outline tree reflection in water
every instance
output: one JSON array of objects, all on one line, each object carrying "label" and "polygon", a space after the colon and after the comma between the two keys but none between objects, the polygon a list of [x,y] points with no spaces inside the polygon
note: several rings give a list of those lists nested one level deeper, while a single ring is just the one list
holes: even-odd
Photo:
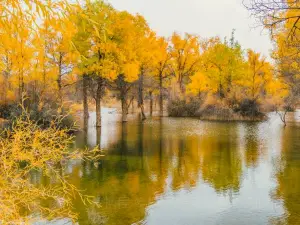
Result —
[{"label": "tree reflection in water", "polygon": [[[101,204],[101,208],[87,207],[81,204],[79,198],[75,203],[75,211],[80,215],[78,224],[98,224],[119,225],[139,223],[146,223],[153,210],[162,210],[160,215],[168,217],[174,215],[153,206],[170,199],[177,200],[177,194],[184,190],[188,193],[209,191],[210,194],[203,199],[193,199],[200,204],[213,206],[211,214],[215,216],[211,221],[205,220],[205,215],[199,214],[197,220],[185,222],[195,224],[200,217],[209,224],[215,224],[215,221],[231,221],[227,224],[238,224],[242,221],[251,221],[255,224],[277,223],[281,224],[299,224],[300,192],[299,180],[300,166],[300,142],[299,126],[287,126],[284,130],[280,124],[258,123],[228,123],[206,122],[190,119],[153,118],[142,123],[135,121],[124,123],[116,123],[112,126],[106,125],[99,130],[89,131],[88,135],[96,133],[97,140],[91,145],[91,140],[87,140],[91,148],[95,144],[104,146],[105,157],[97,162],[74,162],[69,165],[69,176],[70,182],[80,189],[93,196]],[[272,147],[282,142],[282,148],[278,153],[280,160],[268,160],[276,157]],[[271,191],[274,186],[268,172],[275,168],[276,191]],[[213,214],[221,208],[225,206],[229,208],[221,214]],[[248,177],[247,173],[248,167],[252,172],[255,179]],[[264,196],[260,198],[260,186],[266,190]],[[282,207],[274,207],[278,200],[282,201]],[[219,203],[213,204],[209,199],[219,199]],[[189,209],[190,205],[176,206]],[[276,136],[282,132],[282,140]],[[79,137],[76,147],[82,143]],[[281,217],[282,212],[281,208],[287,212]],[[270,145],[269,141],[276,142]]]},{"label": "tree reflection in water", "polygon": [[277,224],[300,224],[300,132],[299,125],[295,124],[290,124],[283,130],[282,137],[282,145],[281,154],[275,162],[274,164],[275,170],[275,178],[277,182],[277,185],[275,189],[272,193],[272,197],[279,202],[283,204],[285,211],[285,213],[280,217],[272,220],[272,223]]}]

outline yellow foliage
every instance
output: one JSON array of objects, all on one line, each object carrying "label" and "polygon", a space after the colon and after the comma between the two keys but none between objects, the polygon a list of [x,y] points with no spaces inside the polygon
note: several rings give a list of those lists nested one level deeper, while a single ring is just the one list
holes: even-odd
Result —
[{"label": "yellow foliage", "polygon": [[285,84],[282,80],[278,79],[275,79],[268,83],[266,89],[268,94],[274,97],[279,98],[283,100],[284,98],[288,96],[289,92],[289,88],[287,84]]},{"label": "yellow foliage", "polygon": [[128,82],[130,82],[134,81],[138,79],[139,71],[139,65],[135,63],[127,63],[129,64],[125,64],[123,70],[125,76],[125,80]]},{"label": "yellow foliage", "polygon": [[200,48],[199,37],[187,34],[182,38],[178,33],[174,33],[171,38],[172,47],[171,52],[172,59],[173,65],[173,71],[178,83],[182,89],[186,78],[187,79],[195,73],[199,68],[201,58],[200,55]]},{"label": "yellow foliage", "polygon": [[[73,159],[98,159],[94,155],[98,150],[92,150],[92,155],[86,151],[81,152],[77,151],[70,152],[69,147],[73,140],[73,137],[68,135],[68,130],[62,130],[55,125],[57,121],[53,121],[49,128],[43,129],[29,119],[28,115],[25,111],[22,116],[16,119],[10,130],[5,130],[0,137],[0,190],[1,194],[0,203],[0,224],[30,224],[42,218],[48,220],[64,217],[72,219],[76,219],[77,215],[73,213],[72,205],[72,201],[77,195],[83,200],[83,204],[91,203],[91,198],[84,195],[71,184],[67,180],[64,174],[60,172],[63,167],[62,161]],[[52,182],[43,186],[37,186],[29,180],[35,173],[51,178]],[[42,203],[47,201],[52,203],[46,206]],[[37,218],[33,215],[39,215]]]},{"label": "yellow foliage", "polygon": [[[203,39],[196,35],[174,33],[169,39],[158,37],[141,15],[134,15],[124,11],[118,11],[104,1],[86,1],[82,3],[61,0],[53,1],[25,0],[5,0],[0,2],[0,58],[0,69],[2,74],[0,84],[3,90],[1,94],[5,95],[0,101],[15,100],[20,99],[24,92],[29,96],[37,96],[41,99],[46,98],[49,93],[57,97],[62,95],[62,89],[78,80],[78,76],[83,74],[94,78],[98,76],[109,82],[115,81],[119,75],[123,75],[126,82],[135,82],[140,75],[145,75],[151,84],[151,92],[157,88],[161,94],[166,86],[172,86],[174,94],[187,91],[195,95],[204,92],[221,97],[239,99],[239,95],[254,99],[263,99],[268,88],[273,89],[277,79],[272,65],[265,60],[259,53],[249,50],[246,57],[239,43],[235,41],[233,32],[231,38],[222,40],[218,37]],[[297,38],[287,43],[286,38],[295,21],[291,19],[281,26],[274,35],[277,46],[272,55],[278,63],[276,70],[281,72],[280,76],[290,76],[283,81],[290,84],[299,81],[299,55]],[[286,10],[286,15],[296,15],[295,10]],[[73,92],[72,88],[64,92]],[[294,34],[299,37],[298,31]],[[176,83],[171,79],[176,79]]]},{"label": "yellow foliage", "polygon": [[191,81],[187,87],[188,92],[191,93],[196,94],[196,95],[203,92],[209,92],[213,93],[217,92],[217,85],[216,85],[202,72],[197,72],[196,74],[191,77]]}]

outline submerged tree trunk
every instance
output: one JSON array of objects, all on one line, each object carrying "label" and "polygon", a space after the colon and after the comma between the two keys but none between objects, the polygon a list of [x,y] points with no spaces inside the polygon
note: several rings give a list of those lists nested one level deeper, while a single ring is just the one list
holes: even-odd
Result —
[{"label": "submerged tree trunk", "polygon": [[99,150],[100,148],[101,150],[101,127],[96,127],[96,142]]},{"label": "submerged tree trunk", "polygon": [[163,117],[163,81],[162,72],[159,77],[159,116],[162,117]]},{"label": "submerged tree trunk", "polygon": [[131,108],[131,113],[134,114],[135,112],[134,101],[134,97],[132,97],[132,101],[131,105],[132,103]]},{"label": "submerged tree trunk", "polygon": [[121,76],[120,74],[116,80],[116,83],[117,89],[119,92],[119,99],[121,100],[122,116],[122,122],[127,122],[127,118],[128,112],[130,105],[133,101],[134,98],[131,99],[129,105],[128,102],[128,94],[131,89],[132,85],[125,81],[124,77],[125,76],[121,74]]},{"label": "submerged tree trunk", "polygon": [[122,112],[122,122],[127,122],[128,109],[127,102],[125,96],[123,97],[125,98],[121,98]]},{"label": "submerged tree trunk", "polygon": [[87,128],[88,124],[89,113],[88,108],[88,91],[87,93],[88,85],[88,77],[85,73],[83,76],[83,84],[82,88],[83,92],[83,110],[84,124],[84,128]]},{"label": "submerged tree trunk", "polygon": [[101,103],[103,90],[104,86],[104,82],[102,77],[98,77],[97,80],[97,89],[95,98],[96,104],[96,127],[101,127]]},{"label": "submerged tree trunk", "polygon": [[286,109],[285,108],[283,112],[281,112],[276,109],[276,112],[279,116],[281,120],[284,124],[284,126],[285,128],[287,124],[286,121],[286,117],[288,110]]},{"label": "submerged tree trunk", "polygon": [[96,127],[101,127],[101,97],[98,97],[97,95],[96,102]]},{"label": "submerged tree trunk", "polygon": [[140,74],[138,85],[139,85],[138,90],[138,105],[141,111],[141,118],[142,120],[146,120],[146,118],[144,110],[144,95],[143,91],[144,87],[143,88],[144,80],[144,76],[143,71],[142,69],[141,76]]},{"label": "submerged tree trunk", "polygon": [[149,92],[150,102],[150,116],[152,116],[153,112],[153,96],[152,91]]},{"label": "submerged tree trunk", "polygon": [[140,106],[141,110],[141,118],[142,120],[146,120],[146,116],[144,112],[145,111],[144,108],[144,104],[143,104]]}]

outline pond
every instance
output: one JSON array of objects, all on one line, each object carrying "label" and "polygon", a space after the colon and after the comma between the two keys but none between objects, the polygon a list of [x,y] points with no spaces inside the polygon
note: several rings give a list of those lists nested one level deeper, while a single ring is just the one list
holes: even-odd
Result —
[{"label": "pond", "polygon": [[270,120],[263,122],[217,122],[201,121],[197,119],[177,118],[155,118],[149,119],[142,123],[136,120],[123,124],[116,119],[114,113],[105,111],[101,130],[97,130],[94,126],[95,115],[91,113],[88,135],[80,134],[76,137],[75,147],[82,148],[86,145],[92,147],[99,144],[104,151],[105,155],[102,160],[95,162],[74,161],[68,165],[67,172],[70,176],[70,181],[86,193],[95,197],[95,201],[100,203],[102,207],[86,206],[79,200],[75,202],[75,211],[80,214],[78,224],[98,224],[119,225],[140,224],[155,225],[159,224],[166,225],[203,225],[278,224],[300,224],[300,112],[290,114],[288,126],[284,128],[278,116],[274,114],[269,114]]}]

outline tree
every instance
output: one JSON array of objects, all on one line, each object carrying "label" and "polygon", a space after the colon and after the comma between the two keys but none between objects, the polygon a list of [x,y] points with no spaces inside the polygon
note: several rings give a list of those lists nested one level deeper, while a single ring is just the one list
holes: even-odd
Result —
[{"label": "tree", "polygon": [[[40,72],[43,78],[44,86],[46,86],[46,75],[48,74],[50,81],[50,85],[53,83],[57,83],[55,88],[58,91],[57,96],[60,104],[63,104],[63,88],[67,86],[74,84],[67,81],[69,76],[70,77],[77,72],[75,68],[76,64],[78,60],[78,55],[71,46],[72,40],[77,30],[76,25],[73,20],[73,16],[69,13],[63,18],[47,18],[44,20],[43,25],[39,27],[39,31],[36,43],[36,48],[39,49],[38,55],[40,63]],[[66,29],[69,32],[65,32]]]},{"label": "tree", "polygon": [[[300,5],[299,1],[282,1],[272,0],[268,1],[264,0],[251,0],[246,6],[249,11],[258,19],[261,24],[271,31],[271,35],[275,44],[275,48],[273,52],[273,57],[276,63],[276,68],[279,78],[283,78],[283,83],[288,86],[289,94],[285,99],[286,106],[280,107],[285,109],[284,111],[292,109],[297,103],[297,99],[300,94],[300,80],[298,75],[299,49],[299,37]],[[285,124],[285,115],[283,121]]]},{"label": "tree", "polygon": [[288,38],[292,38],[295,34],[299,32],[300,8],[300,3],[296,0],[289,1],[271,0],[251,0],[243,2],[246,7],[252,14],[256,18],[257,18],[260,23],[271,31],[271,35],[277,33],[277,29],[283,25],[281,24],[290,23],[291,25],[287,37]]},{"label": "tree", "polygon": [[191,78],[191,82],[189,83],[187,87],[188,93],[191,93],[195,95],[201,96],[202,93],[216,93],[218,88],[218,86],[209,78],[205,72],[198,72],[196,73]]},{"label": "tree", "polygon": [[151,72],[153,65],[154,60],[155,60],[153,52],[153,45],[156,37],[155,33],[151,31],[146,22],[144,18],[138,15],[136,18],[136,22],[135,29],[132,35],[136,36],[135,37],[135,46],[137,57],[138,63],[139,61],[140,69],[138,83],[138,105],[141,111],[141,119],[145,121],[146,117],[144,110],[144,87],[145,77]]},{"label": "tree", "polygon": [[294,106],[295,100],[295,95],[294,97],[291,93],[290,87],[283,79],[279,77],[280,78],[274,79],[266,85],[266,91],[268,95],[272,96],[272,100],[275,108],[276,113],[278,114],[281,120],[284,124],[285,127],[286,125],[286,116],[288,111]]},{"label": "tree", "polygon": [[[106,4],[102,0],[92,3],[88,2],[86,5],[82,15],[80,15],[80,28],[81,30],[79,34],[85,41],[86,45],[83,51],[86,56],[81,60],[84,65],[83,69],[85,76],[90,73],[90,76],[94,81],[96,88],[91,87],[92,96],[95,100],[96,108],[96,126],[101,127],[101,101],[104,94],[105,88],[108,81],[111,81],[117,78],[117,68],[116,64],[118,51],[116,44],[114,31],[117,13],[111,6]],[[77,45],[81,45],[81,41],[77,41]]]},{"label": "tree", "polygon": [[140,16],[134,16],[126,12],[119,12],[115,24],[115,38],[118,51],[118,55],[117,62],[118,67],[117,72],[118,76],[115,82],[115,88],[118,92],[121,101],[122,111],[122,121],[126,123],[127,119],[128,109],[132,101],[127,98],[129,98],[129,94],[133,86],[133,82],[134,82],[139,78],[140,70],[140,63],[138,59],[138,52],[136,48],[136,30],[140,23]]},{"label": "tree", "polygon": [[4,32],[8,32],[3,35],[6,40],[7,46],[3,46],[4,52],[2,53],[6,54],[7,62],[6,67],[7,71],[7,75],[9,74],[13,87],[18,88],[18,93],[17,95],[20,102],[21,102],[22,97],[26,90],[25,84],[27,84],[33,71],[32,61],[34,58],[34,49],[32,45],[32,33],[30,29],[32,25],[32,21],[28,21],[26,16],[23,16],[21,12],[11,17],[6,18],[8,23],[4,27]]},{"label": "tree", "polygon": [[256,101],[261,95],[265,93],[265,87],[266,83],[270,82],[272,78],[272,69],[271,65],[267,62],[265,58],[260,56],[260,54],[255,52],[252,50],[248,50],[248,71],[247,75],[243,80],[244,85],[249,88],[248,93],[249,97],[252,101]]},{"label": "tree", "polygon": [[[9,0],[0,2],[1,14],[0,22],[1,26],[1,37],[5,40],[1,43],[0,50],[1,64],[0,68],[3,72],[3,80],[6,93],[11,100],[19,99],[20,102],[23,95],[27,95],[27,104],[32,103],[36,108],[40,99],[46,100],[46,85],[49,93],[52,93],[54,85],[53,86],[52,78],[57,75],[55,69],[50,64],[48,60],[49,55],[48,46],[49,36],[45,37],[45,24],[49,24],[47,31],[54,30],[54,24],[68,14],[70,5],[64,1],[29,1]],[[56,30],[54,36],[68,36],[60,31]],[[70,28],[68,35],[73,34]],[[6,96],[3,100],[8,104]]]},{"label": "tree", "polygon": [[288,30],[291,25],[290,23],[286,23],[284,28],[276,35],[275,39],[276,47],[273,51],[272,56],[276,63],[276,69],[279,77],[284,80],[284,83],[289,86],[290,95],[291,97],[288,102],[290,102],[290,109],[293,109],[297,103],[297,99],[300,95],[300,81],[299,77],[300,65],[300,58],[299,51],[300,53],[299,43],[298,39],[300,34],[295,34],[294,39],[287,40]]},{"label": "tree", "polygon": [[171,51],[173,66],[173,73],[177,80],[177,83],[182,95],[185,91],[185,84],[189,82],[190,77],[196,72],[201,60],[200,54],[200,50],[199,37],[187,34],[182,38],[178,33],[174,33],[171,38]]},{"label": "tree", "polygon": [[232,89],[232,84],[241,78],[241,72],[243,69],[243,58],[241,48],[238,42],[234,41],[234,34],[233,32],[229,43],[225,40],[223,44],[218,38],[210,40],[212,43],[207,46],[205,51],[203,54],[203,71],[205,71],[214,84],[218,86],[217,91],[220,98],[224,98]]},{"label": "tree", "polygon": [[172,56],[169,50],[169,45],[168,41],[164,38],[160,37],[159,39],[158,37],[155,43],[154,53],[155,57],[154,62],[154,67],[153,76],[158,80],[159,86],[159,114],[161,118],[163,115],[163,105],[164,85],[165,81],[172,76],[171,69],[172,64],[171,63]]}]

